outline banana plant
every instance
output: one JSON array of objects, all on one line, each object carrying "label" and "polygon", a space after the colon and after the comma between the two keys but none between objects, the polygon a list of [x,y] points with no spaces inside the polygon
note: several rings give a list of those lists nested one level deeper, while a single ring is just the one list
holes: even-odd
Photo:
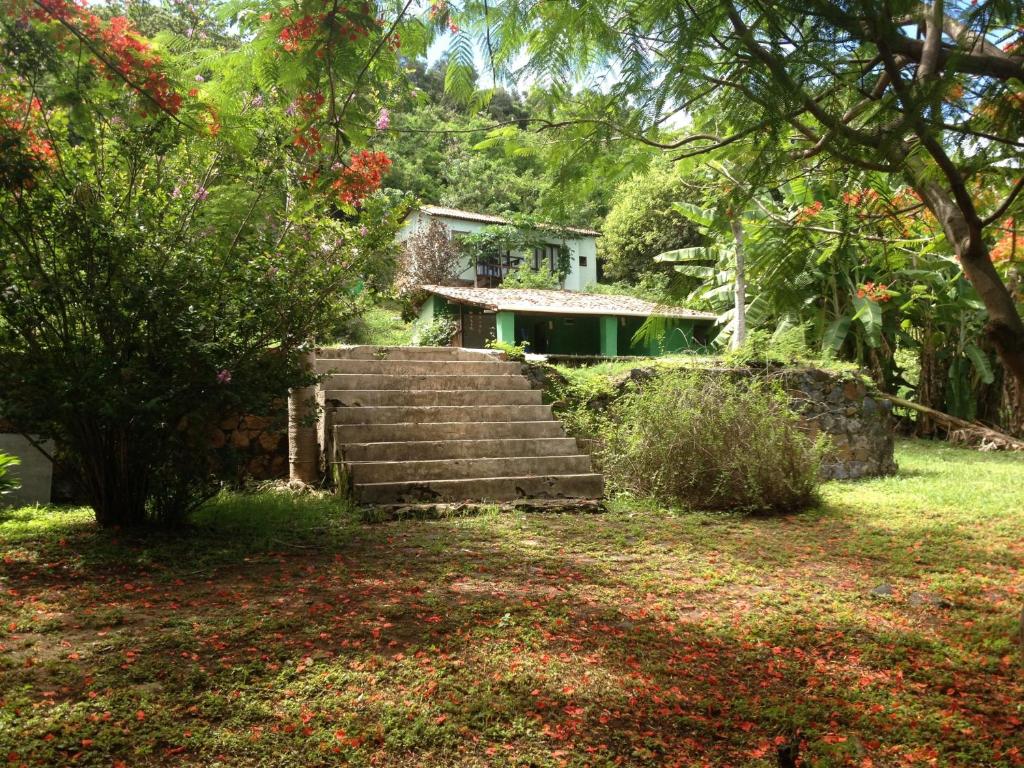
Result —
[{"label": "banana plant", "polygon": [[[681,279],[699,280],[697,288],[690,292],[688,300],[710,304],[719,310],[719,324],[722,328],[716,340],[721,344],[727,343],[733,348],[741,347],[746,337],[748,311],[744,261],[744,228],[740,217],[727,212],[731,241],[727,240],[721,245],[698,246],[672,250],[655,256],[655,262],[673,264],[676,273]],[[678,202],[672,208],[695,224],[700,232],[709,242],[716,243],[723,241],[718,223],[721,217],[714,211],[688,203]]]},{"label": "banana plant", "polygon": [[20,463],[18,458],[4,453],[0,453],[0,496],[7,494],[19,487],[19,483],[16,478],[10,474],[10,470]]}]

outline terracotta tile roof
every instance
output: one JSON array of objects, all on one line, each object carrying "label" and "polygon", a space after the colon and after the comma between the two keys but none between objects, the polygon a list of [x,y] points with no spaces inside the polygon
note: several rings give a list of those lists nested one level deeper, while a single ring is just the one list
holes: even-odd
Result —
[{"label": "terracotta tile roof", "polygon": [[557,290],[470,288],[424,285],[424,290],[455,302],[477,306],[493,311],[559,315],[586,315],[633,316],[642,317],[655,316],[685,319],[714,320],[717,316],[712,313],[662,305],[629,296],[607,295]]},{"label": "terracotta tile roof", "polygon": [[[419,208],[422,212],[432,215],[491,224],[509,224],[508,219],[498,216],[433,205],[424,205]],[[573,227],[558,227],[558,225],[550,225],[554,228],[560,228],[575,234],[598,237],[601,233],[592,229]]]}]

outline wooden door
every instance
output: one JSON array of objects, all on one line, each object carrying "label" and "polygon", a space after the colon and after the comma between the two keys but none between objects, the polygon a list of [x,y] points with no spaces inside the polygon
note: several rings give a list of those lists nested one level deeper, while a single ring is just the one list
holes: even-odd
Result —
[{"label": "wooden door", "polygon": [[468,312],[463,310],[461,317],[462,334],[462,346],[469,348],[485,348],[487,342],[496,339],[496,315],[492,313],[486,314],[479,312]]}]

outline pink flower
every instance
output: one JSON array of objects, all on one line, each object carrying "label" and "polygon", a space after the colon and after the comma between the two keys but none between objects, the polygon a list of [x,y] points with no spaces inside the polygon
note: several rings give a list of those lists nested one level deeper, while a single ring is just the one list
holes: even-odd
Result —
[{"label": "pink flower", "polygon": [[218,383],[223,384],[227,384],[231,382],[232,376],[230,371],[226,369],[222,369],[216,376]]},{"label": "pink flower", "polygon": [[180,185],[176,185],[170,194],[173,199],[179,199],[181,195],[181,189]]},{"label": "pink flower", "polygon": [[368,234],[368,230],[366,226],[364,225],[360,227],[359,232],[360,236],[364,237]]},{"label": "pink flower", "polygon": [[377,130],[381,131],[388,130],[390,123],[390,117],[389,112],[386,108],[382,108],[377,119],[376,124]]},{"label": "pink flower", "polygon": [[196,83],[201,83],[205,82],[205,78],[200,74],[197,74],[194,79]]},{"label": "pink flower", "polygon": [[199,201],[203,201],[207,199],[208,195],[208,191],[203,187],[199,186],[193,196],[195,200]]}]

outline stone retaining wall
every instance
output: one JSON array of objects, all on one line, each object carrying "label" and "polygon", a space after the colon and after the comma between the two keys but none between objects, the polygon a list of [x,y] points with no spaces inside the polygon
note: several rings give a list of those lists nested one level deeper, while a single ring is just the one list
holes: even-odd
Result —
[{"label": "stone retaining wall", "polygon": [[232,475],[239,481],[246,479],[265,480],[279,479],[288,476],[287,407],[282,400],[279,413],[273,417],[253,415],[233,416],[222,420],[211,433],[211,446],[214,450],[214,460],[223,474]]},{"label": "stone retaining wall", "polygon": [[827,434],[833,448],[822,467],[822,475],[829,479],[848,479],[892,474],[897,469],[893,456],[895,426],[889,401],[875,396],[862,379],[854,374],[812,369],[789,369],[769,374],[780,379],[810,435]]}]

